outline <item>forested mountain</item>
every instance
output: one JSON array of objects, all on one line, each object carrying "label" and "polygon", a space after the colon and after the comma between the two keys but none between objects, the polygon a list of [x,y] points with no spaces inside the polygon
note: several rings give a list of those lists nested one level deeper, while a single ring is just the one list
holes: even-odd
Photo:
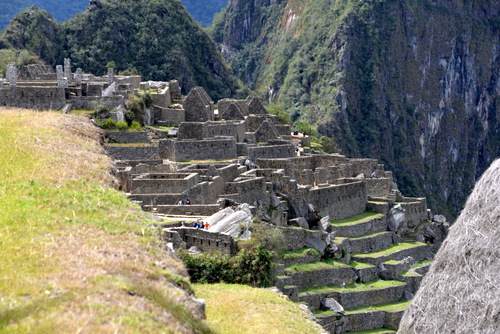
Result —
[{"label": "forested mountain", "polygon": [[42,9],[47,10],[58,22],[62,22],[72,17],[76,14],[84,10],[89,3],[89,0],[70,0],[72,1],[56,0],[0,0],[0,30],[3,30],[17,14],[29,7],[35,5]]},{"label": "forested mountain", "polygon": [[[0,8],[2,8],[0,15],[0,30],[3,30],[17,14],[34,5],[49,12],[58,22],[62,22],[74,16],[78,13],[84,11],[90,0],[74,0],[70,1],[62,0],[0,0]],[[227,0],[182,0],[183,4],[196,21],[200,22],[205,27],[211,25],[214,15],[222,10],[227,4]]]},{"label": "forested mountain", "polygon": [[179,0],[110,0],[106,1],[92,1],[85,11],[61,24],[54,21],[46,12],[33,8],[19,14],[1,37],[3,47],[12,47],[18,49],[27,49],[52,65],[63,63],[63,58],[71,58],[75,68],[80,67],[89,73],[104,74],[108,63],[115,62],[117,71],[139,72],[145,80],[163,80],[178,79],[185,93],[197,85],[203,86],[213,99],[234,95],[238,85],[237,81],[231,73],[213,42],[193,19],[189,15]]},{"label": "forested mountain", "polygon": [[303,120],[317,125],[319,134],[331,136],[346,155],[379,158],[393,171],[403,192],[408,195],[426,195],[433,207],[456,214],[461,208],[476,179],[500,153],[500,3],[495,1],[437,0],[300,0],[230,0],[229,5],[214,27],[213,36],[238,77],[272,102],[280,105],[291,114],[293,120]]}]

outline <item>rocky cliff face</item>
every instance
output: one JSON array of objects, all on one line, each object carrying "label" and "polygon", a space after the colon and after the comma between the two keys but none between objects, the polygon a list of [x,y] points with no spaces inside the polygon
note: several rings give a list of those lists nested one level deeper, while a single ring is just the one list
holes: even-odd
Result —
[{"label": "rocky cliff face", "polygon": [[426,195],[432,206],[456,215],[461,208],[476,179],[500,153],[500,21],[499,17],[500,3],[491,1],[444,0],[432,1],[386,0],[380,1],[300,0],[231,0],[223,21],[216,24],[213,35],[239,77],[273,102],[283,103],[294,120],[301,119],[317,125],[319,133],[334,138],[346,155],[378,158],[394,171],[404,193],[410,195]]}]

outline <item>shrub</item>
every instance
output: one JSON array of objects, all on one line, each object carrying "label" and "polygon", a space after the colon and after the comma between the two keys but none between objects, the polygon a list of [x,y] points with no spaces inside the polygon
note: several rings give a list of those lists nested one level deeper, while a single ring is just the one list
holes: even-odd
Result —
[{"label": "shrub", "polygon": [[122,121],[120,121],[115,124],[117,125],[115,125],[118,130],[123,131],[128,130],[128,126],[126,122]]},{"label": "shrub", "polygon": [[145,107],[148,108],[152,106],[153,102],[153,100],[151,94],[148,92],[142,95],[142,101]]},{"label": "shrub", "polygon": [[249,250],[245,249],[241,250],[233,257],[218,253],[204,253],[197,255],[192,255],[182,249],[178,251],[178,255],[184,262],[193,283],[217,283],[221,282],[237,284],[245,284],[257,287],[266,287],[272,285],[272,275],[271,273],[273,252],[269,251],[258,245]]},{"label": "shrub", "polygon": [[109,118],[107,119],[101,123],[102,128],[105,129],[114,129],[116,126],[116,122],[111,118]]},{"label": "shrub", "polygon": [[141,125],[140,123],[136,121],[132,121],[130,127],[130,129],[135,130],[139,130],[141,129]]}]

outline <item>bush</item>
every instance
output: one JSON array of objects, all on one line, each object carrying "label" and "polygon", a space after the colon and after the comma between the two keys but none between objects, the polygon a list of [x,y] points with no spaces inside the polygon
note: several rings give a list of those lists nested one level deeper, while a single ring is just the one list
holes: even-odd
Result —
[{"label": "bush", "polygon": [[151,94],[148,92],[142,95],[142,101],[145,107],[148,108],[152,106],[153,102],[153,100]]},{"label": "bush", "polygon": [[222,282],[236,284],[245,284],[257,287],[266,287],[272,285],[272,275],[271,273],[273,252],[267,250],[260,246],[256,246],[249,250],[245,249],[241,250],[233,257],[218,253],[204,253],[197,255],[191,255],[185,250],[179,250],[178,254],[185,264],[192,282],[197,283],[217,283]]},{"label": "bush", "polygon": [[109,118],[107,119],[101,123],[102,128],[105,129],[114,129],[116,126],[116,122],[111,118]]},{"label": "bush", "polygon": [[132,121],[130,127],[130,129],[135,130],[139,130],[141,129],[141,125],[140,123],[136,121]]},{"label": "bush", "polygon": [[128,130],[128,126],[126,122],[122,121],[118,121],[120,122],[117,122],[115,126],[116,126],[117,129],[121,131],[125,131]]}]

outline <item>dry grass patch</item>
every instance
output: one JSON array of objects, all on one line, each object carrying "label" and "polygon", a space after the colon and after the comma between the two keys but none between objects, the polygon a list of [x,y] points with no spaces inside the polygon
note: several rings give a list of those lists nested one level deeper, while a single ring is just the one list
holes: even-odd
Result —
[{"label": "dry grass patch", "polygon": [[0,108],[0,204],[3,212],[0,221],[0,330],[9,333],[57,333],[61,332],[138,333],[170,332],[175,333],[210,333],[210,329],[199,320],[199,308],[192,298],[186,272],[179,260],[162,248],[158,241],[157,233],[143,212],[112,187],[115,181],[110,172],[113,166],[100,145],[101,132],[83,115],[66,115]]}]

